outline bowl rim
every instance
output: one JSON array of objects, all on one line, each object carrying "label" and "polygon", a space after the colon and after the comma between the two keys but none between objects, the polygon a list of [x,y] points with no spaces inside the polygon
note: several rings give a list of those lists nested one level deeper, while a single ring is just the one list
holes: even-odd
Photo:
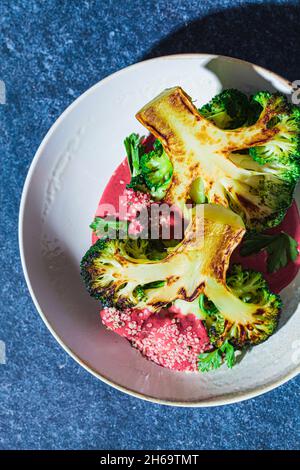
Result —
[{"label": "bowl rim", "polygon": [[148,395],[137,392],[115,382],[96,371],[88,362],[81,359],[70,347],[66,345],[62,339],[52,326],[39,304],[29,277],[25,259],[23,231],[24,225],[24,214],[28,191],[31,183],[35,168],[52,135],[69,113],[97,88],[120,75],[127,73],[129,70],[141,67],[146,63],[157,61],[198,58],[203,59],[221,58],[238,63],[254,66],[256,69],[273,76],[280,81],[288,88],[292,89],[292,83],[288,80],[268,69],[244,60],[225,55],[202,53],[183,53],[156,57],[138,62],[123,68],[107,76],[103,79],[93,85],[83,93],[64,110],[47,132],[38,148],[30,165],[24,184],[20,201],[19,212],[18,235],[21,264],[28,289],[35,307],[47,328],[62,348],[81,366],[95,377],[110,386],[131,396],[153,403],[164,405],[180,407],[197,408],[219,406],[236,403],[253,398],[268,392],[282,385],[298,375],[300,372],[300,365],[295,367],[295,369],[279,379],[246,392],[236,392],[226,395],[222,398],[212,398],[199,401],[176,401],[165,399],[161,399]]}]

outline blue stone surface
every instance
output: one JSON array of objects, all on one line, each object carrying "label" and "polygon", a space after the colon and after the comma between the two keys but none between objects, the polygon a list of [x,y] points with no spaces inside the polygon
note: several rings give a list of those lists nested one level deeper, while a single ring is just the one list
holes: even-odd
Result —
[{"label": "blue stone surface", "polygon": [[48,331],[34,308],[23,277],[19,256],[17,228],[20,197],[25,177],[35,152],[45,133],[67,106],[93,84],[115,71],[145,58],[181,52],[207,52],[228,55],[252,61],[275,71],[292,80],[300,79],[299,2],[280,1],[250,2],[223,0],[161,0],[157,1],[109,0],[94,1],[43,0],[0,0],[0,78],[6,85],[7,103],[0,106],[1,204],[1,274],[0,340],[6,343],[6,364],[0,364],[0,449],[7,449],[299,449],[299,395],[300,377],[258,398],[225,407],[200,409],[183,409],[152,404],[128,396],[104,384],[85,371],[62,350]]}]

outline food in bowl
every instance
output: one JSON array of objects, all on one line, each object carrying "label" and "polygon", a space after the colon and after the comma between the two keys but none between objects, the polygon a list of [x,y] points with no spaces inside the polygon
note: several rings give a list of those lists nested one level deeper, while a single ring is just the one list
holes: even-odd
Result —
[{"label": "food in bowl", "polygon": [[[125,139],[127,158],[114,174],[101,200],[92,226],[93,244],[81,260],[81,273],[89,293],[101,302],[101,320],[106,327],[125,338],[147,358],[162,366],[179,371],[211,371],[226,363],[229,368],[234,366],[238,352],[267,340],[276,330],[282,305],[278,292],[283,285],[272,286],[272,273],[289,266],[298,259],[297,243],[284,228],[286,219],[298,223],[298,212],[293,200],[294,189],[300,175],[300,109],[287,102],[283,95],[260,92],[249,98],[238,90],[225,90],[198,110],[188,95],[179,86],[163,91],[135,115],[151,134],[145,138],[134,133]],[[247,262],[248,255],[257,256],[259,269],[248,269]],[[270,287],[262,273],[267,268]]]}]

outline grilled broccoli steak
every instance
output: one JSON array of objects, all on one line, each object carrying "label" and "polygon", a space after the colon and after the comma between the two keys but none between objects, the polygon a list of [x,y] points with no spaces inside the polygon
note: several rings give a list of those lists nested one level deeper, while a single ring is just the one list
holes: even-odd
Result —
[{"label": "grilled broccoli steak", "polygon": [[144,258],[140,259],[131,257],[126,248],[126,240],[99,239],[88,251],[81,261],[81,273],[91,295],[101,300],[104,305],[120,308],[132,307],[149,310],[155,312],[172,303],[183,312],[199,315],[205,320],[211,341],[216,347],[220,346],[225,340],[229,340],[235,347],[242,347],[248,344],[257,344],[272,334],[276,326],[280,308],[280,299],[270,292],[261,274],[242,270],[240,266],[235,266],[226,280],[226,276],[231,254],[244,235],[245,229],[241,218],[230,210],[217,205],[203,204],[200,211],[193,209],[190,223],[183,239],[164,259],[153,261]]},{"label": "grilled broccoli steak", "polygon": [[208,204],[201,206],[201,211],[193,209],[190,221],[183,239],[164,259],[155,261],[133,258],[126,253],[126,240],[117,240],[101,239],[88,250],[81,263],[81,272],[87,287],[91,295],[101,300],[107,305],[112,305],[120,308],[127,306],[150,309],[156,311],[177,299],[193,300],[204,290],[208,279],[215,280],[217,285],[224,283],[231,253],[241,240],[245,232],[244,225],[240,217],[231,211],[220,206]]},{"label": "grilled broccoli steak", "polygon": [[[258,93],[248,102],[248,122],[245,117],[247,108],[244,98],[239,95],[237,107],[233,106],[233,92],[224,92],[210,104],[198,111],[187,94],[179,86],[166,90],[146,105],[135,116],[162,144],[173,166],[173,176],[165,195],[165,202],[182,207],[191,197],[197,202],[206,202],[218,204],[230,208],[242,217],[247,229],[259,231],[278,225],[282,220],[292,201],[295,185],[300,175],[299,134],[300,130],[299,109],[287,103],[285,96],[263,92]],[[244,126],[236,129],[226,130],[219,127],[235,126],[238,122]],[[249,120],[256,122],[247,125]]]}]

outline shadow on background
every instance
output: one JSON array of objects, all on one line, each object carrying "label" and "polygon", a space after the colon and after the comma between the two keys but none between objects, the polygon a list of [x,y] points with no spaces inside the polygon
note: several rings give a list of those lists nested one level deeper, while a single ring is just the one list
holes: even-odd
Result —
[{"label": "shadow on background", "polygon": [[152,48],[142,59],[147,59],[159,56],[180,53],[207,53],[231,56],[252,62],[267,68],[292,81],[300,78],[300,6],[293,3],[285,5],[270,4],[266,5],[246,5],[210,14],[203,18],[194,21],[167,36]]}]

